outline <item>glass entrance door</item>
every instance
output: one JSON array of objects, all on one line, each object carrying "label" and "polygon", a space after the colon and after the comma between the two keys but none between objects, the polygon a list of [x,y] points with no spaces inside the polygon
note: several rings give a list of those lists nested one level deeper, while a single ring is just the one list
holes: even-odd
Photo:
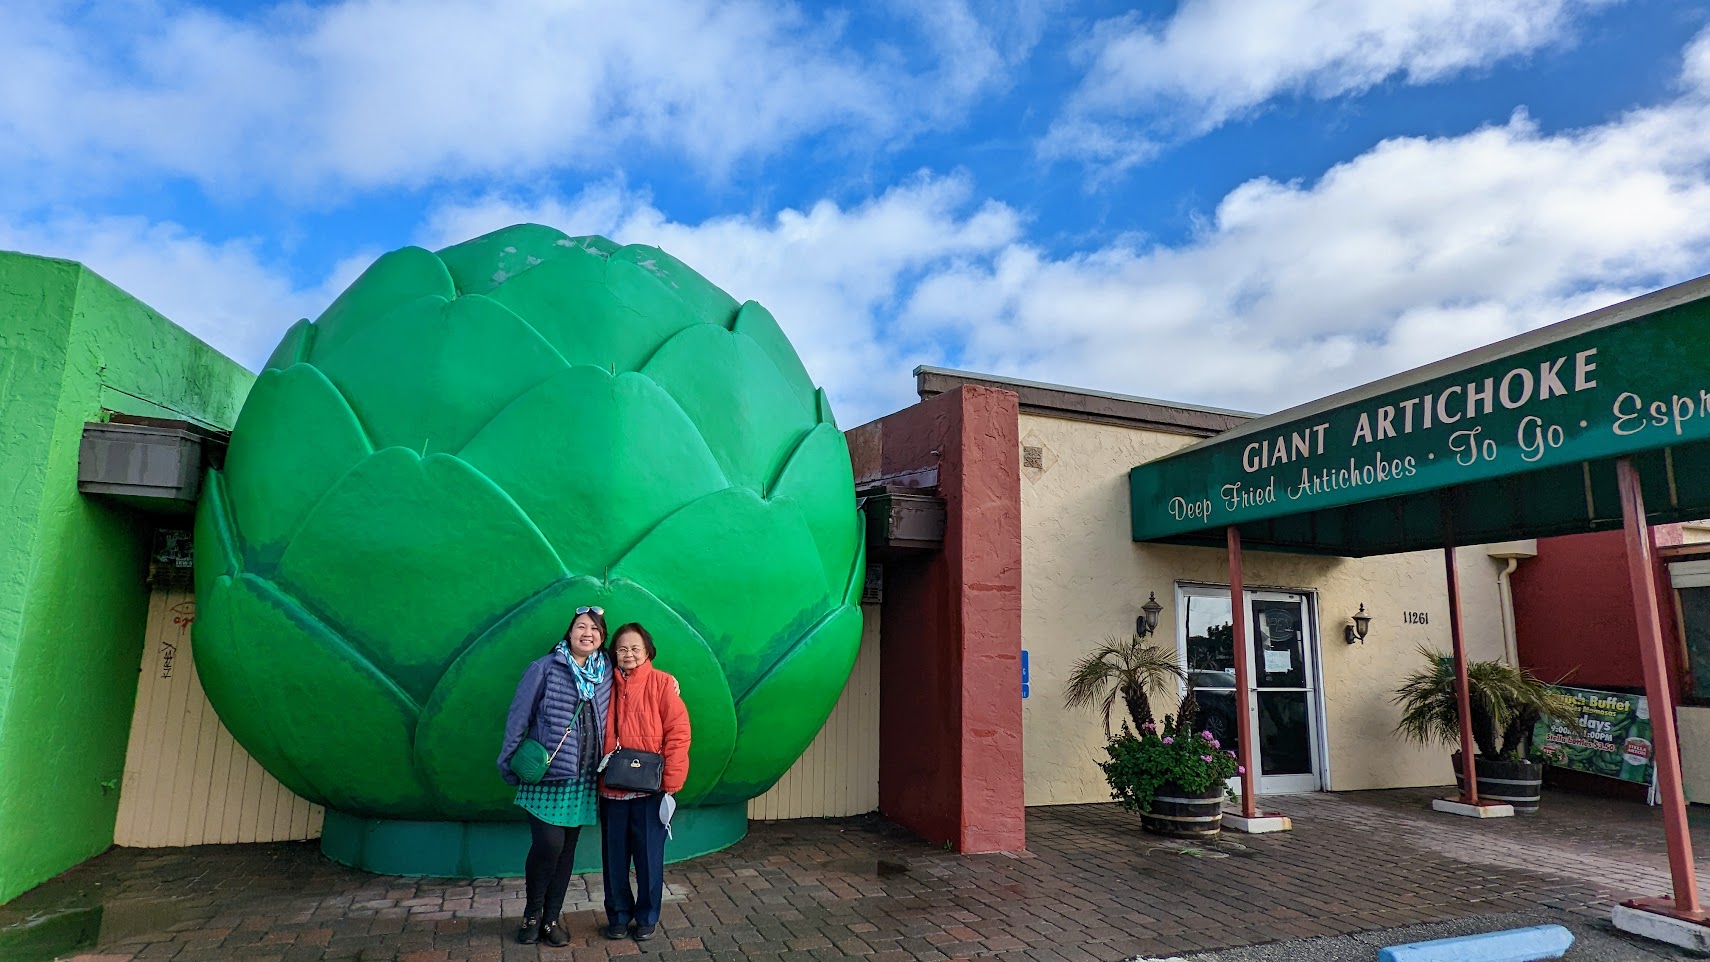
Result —
[{"label": "glass entrance door", "polygon": [[[1264,591],[1247,591],[1247,636],[1237,650],[1233,637],[1233,620],[1228,589],[1181,588],[1178,599],[1182,662],[1201,706],[1204,723],[1224,746],[1240,752],[1236,711],[1246,711],[1257,736],[1258,791],[1264,794],[1287,794],[1320,790],[1319,740],[1321,727],[1316,690],[1316,646],[1306,595]],[[1238,652],[1247,662],[1250,690],[1237,698],[1234,664]]]}]

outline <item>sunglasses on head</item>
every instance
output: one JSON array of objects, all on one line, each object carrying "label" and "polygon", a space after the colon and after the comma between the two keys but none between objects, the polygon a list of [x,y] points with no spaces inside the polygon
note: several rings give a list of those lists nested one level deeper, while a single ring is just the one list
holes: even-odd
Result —
[{"label": "sunglasses on head", "polygon": [[603,617],[604,613],[603,608],[596,606],[589,606],[585,607],[578,607],[574,613],[578,616],[591,613],[595,615]]}]

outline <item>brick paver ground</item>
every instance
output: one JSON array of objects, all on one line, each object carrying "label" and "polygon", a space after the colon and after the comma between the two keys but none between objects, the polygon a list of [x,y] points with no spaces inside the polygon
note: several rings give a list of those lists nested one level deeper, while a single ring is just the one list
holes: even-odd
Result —
[{"label": "brick paver ground", "polygon": [[[1295,797],[1275,800],[1296,822],[1292,833],[1253,837],[1232,835],[1200,848],[1139,833],[1136,819],[1110,804],[1040,808],[1028,812],[1028,853],[963,857],[932,848],[878,817],[755,824],[748,839],[728,851],[667,870],[671,887],[657,939],[643,945],[598,937],[598,876],[577,878],[566,918],[573,940],[567,949],[516,945],[510,938],[521,909],[521,880],[406,879],[365,875],[324,861],[313,843],[111,851],[0,908],[0,959],[75,957],[129,960],[304,962],[321,958],[431,962],[557,959],[592,962],[641,953],[659,962],[809,962],[856,957],[871,962],[925,962],[986,957],[1008,962],[1103,962],[1536,909],[1605,918],[1612,900],[1667,892],[1668,882],[1660,818],[1654,810],[1625,802],[1552,794],[1541,816],[1482,822],[1429,812],[1430,789]],[[1694,833],[1701,850],[1710,855],[1710,812],[1694,812]]]}]

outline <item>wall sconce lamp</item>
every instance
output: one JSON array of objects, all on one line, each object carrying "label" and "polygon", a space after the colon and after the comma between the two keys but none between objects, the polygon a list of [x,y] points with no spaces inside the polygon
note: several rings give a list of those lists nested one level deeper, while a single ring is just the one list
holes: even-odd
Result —
[{"label": "wall sconce lamp", "polygon": [[1162,607],[1156,600],[1154,592],[1149,592],[1149,600],[1141,608],[1141,614],[1136,621],[1136,632],[1139,637],[1144,638],[1152,634],[1157,628]]},{"label": "wall sconce lamp", "polygon": [[1352,617],[1352,622],[1345,627],[1345,640],[1347,644],[1351,645],[1357,642],[1363,642],[1367,636],[1371,616],[1366,614],[1362,603],[1357,614]]}]

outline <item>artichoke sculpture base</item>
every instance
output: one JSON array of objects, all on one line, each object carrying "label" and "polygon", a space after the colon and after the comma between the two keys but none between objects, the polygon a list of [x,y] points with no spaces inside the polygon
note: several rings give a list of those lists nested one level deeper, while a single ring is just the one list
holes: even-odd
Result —
[{"label": "artichoke sculpture base", "polygon": [[[421,821],[369,818],[327,810],[322,837],[322,854],[342,864],[381,875],[456,878],[521,877],[531,838],[527,822],[477,822]],[[727,848],[747,836],[747,802],[729,804],[678,809],[672,821],[672,836],[666,845],[666,862],[678,862]],[[599,826],[587,826],[581,833],[574,865],[577,873],[600,871],[601,863]]]}]

